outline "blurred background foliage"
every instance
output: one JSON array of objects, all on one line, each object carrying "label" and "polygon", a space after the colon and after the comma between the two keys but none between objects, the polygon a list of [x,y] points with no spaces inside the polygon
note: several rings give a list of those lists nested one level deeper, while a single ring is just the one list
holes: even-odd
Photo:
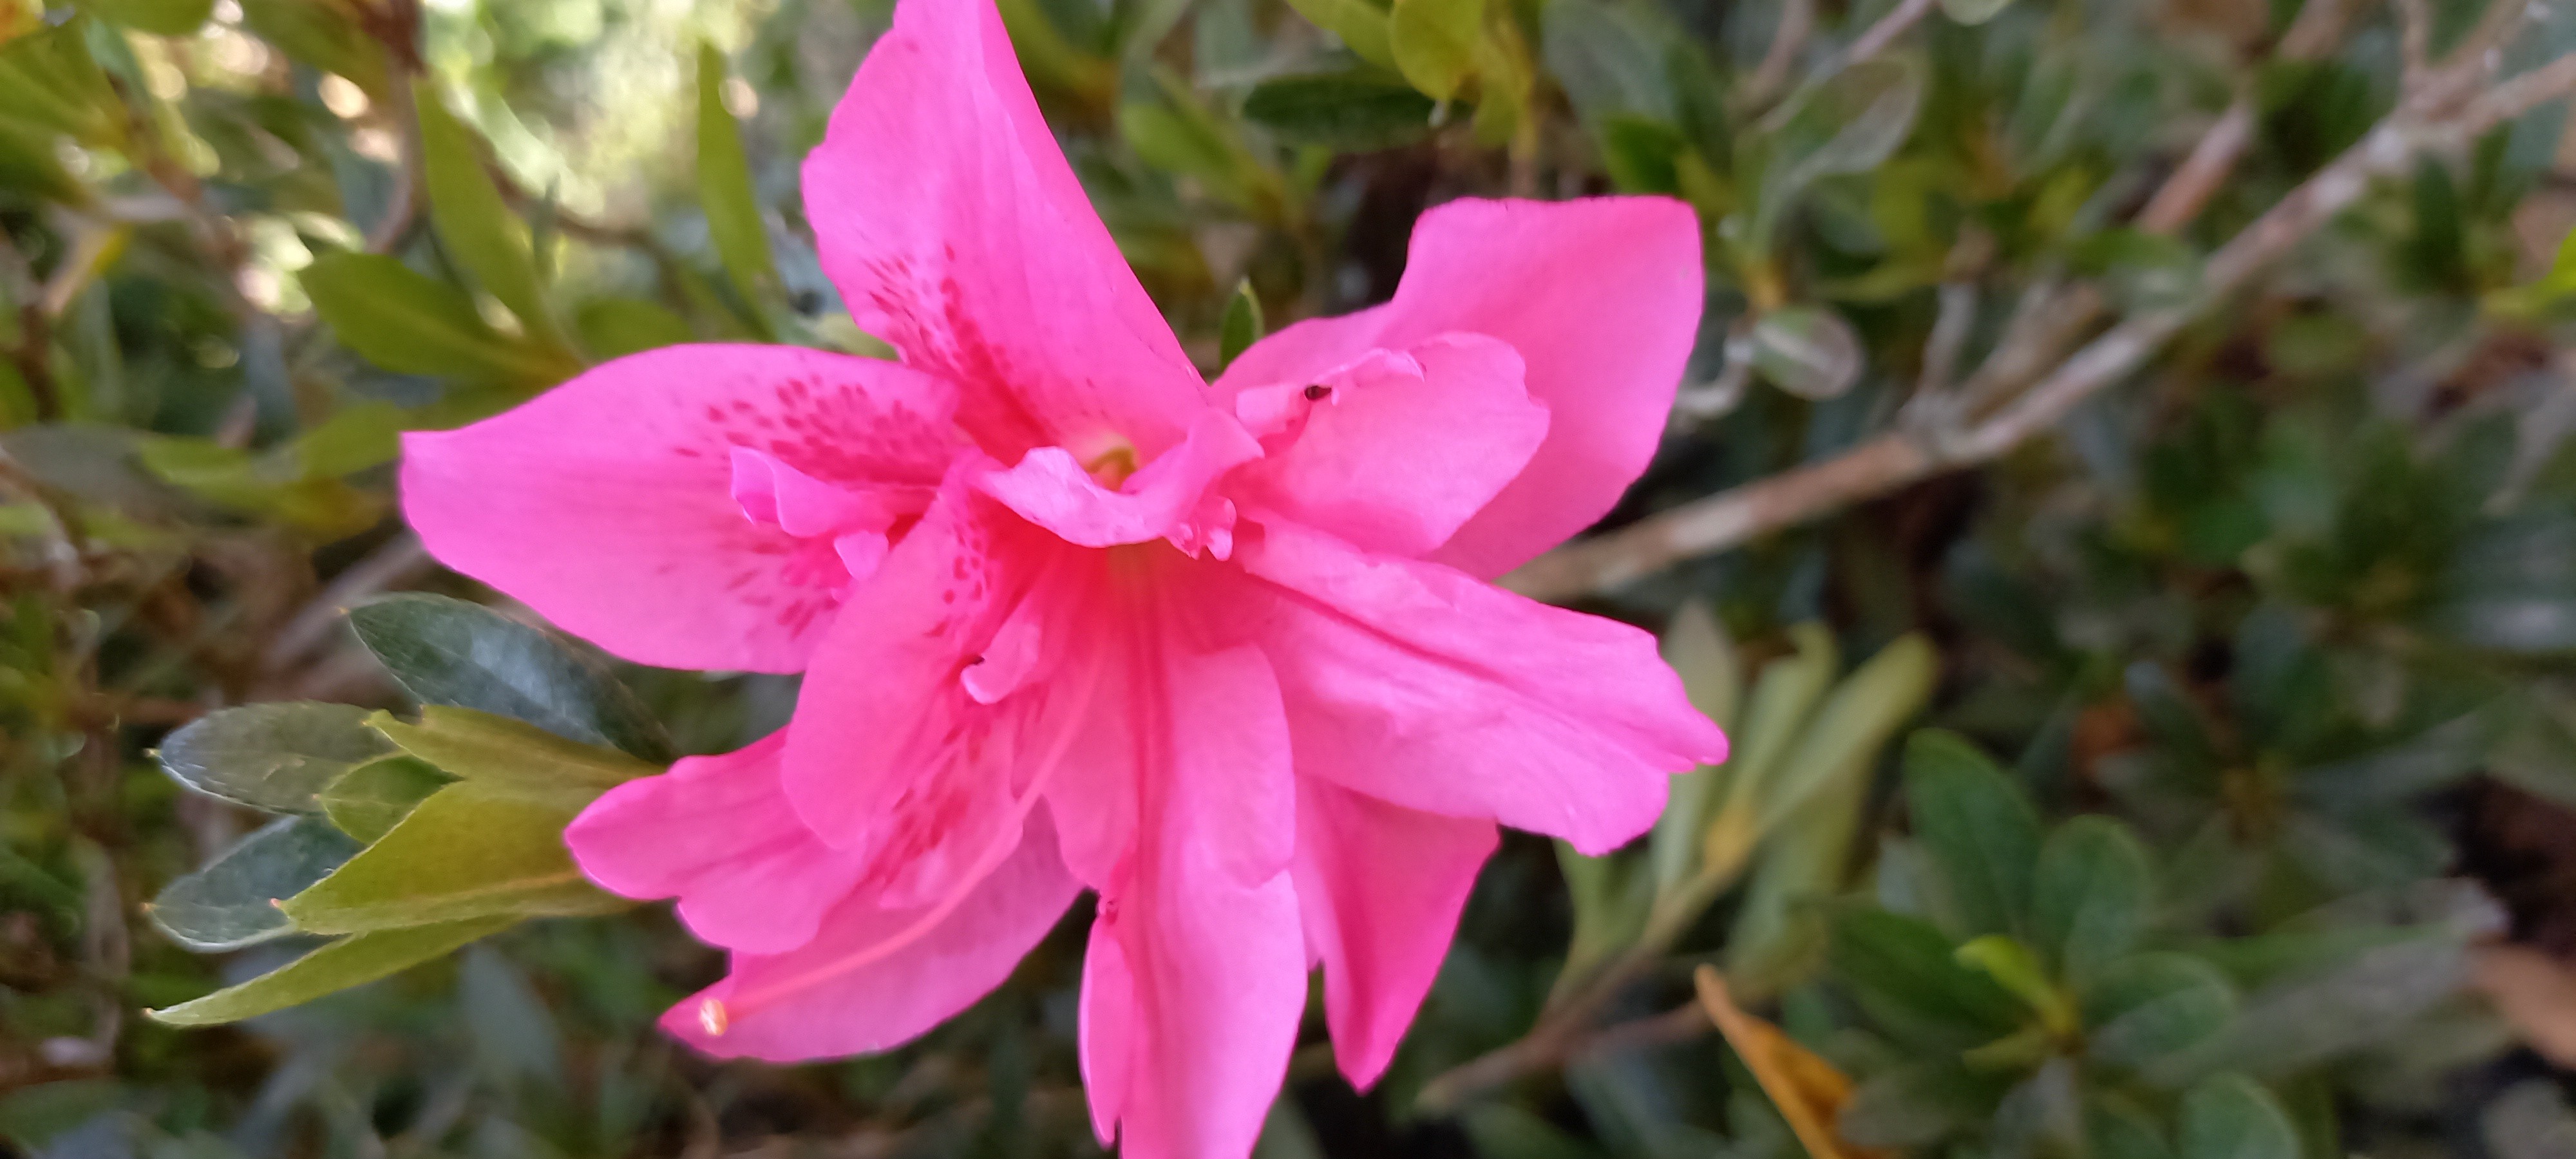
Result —
[{"label": "blurred background foliage", "polygon": [[[1938,446],[2115,319],[2177,319],[2079,406],[1954,468],[1852,485],[1630,580],[1547,594],[1661,630],[1701,705],[1736,735],[1733,763],[1685,777],[1654,836],[1598,861],[1516,835],[1486,871],[1439,984],[1385,1083],[1355,1094],[1333,1072],[1314,1017],[1262,1156],[2260,1159],[2576,1155],[2576,505],[2576,368],[2556,345],[2576,321],[2575,190],[2554,105],[2396,152],[2278,247],[2258,277],[2211,257],[2465,61],[2509,74],[2576,47],[2570,5],[2473,0],[1000,0],[1025,68],[1102,216],[1194,355],[1212,370],[1264,325],[1384,299],[1419,211],[1454,195],[1672,194],[1701,212],[1711,284],[1700,350],[1658,462],[1609,522],[1613,529],[1891,436]],[[720,968],[659,909],[532,921],[385,981],[227,1028],[181,1031],[141,1017],[274,967],[313,938],[192,954],[143,903],[252,833],[260,816],[164,778],[151,756],[171,729],[241,703],[309,699],[402,709],[430,694],[342,610],[394,589],[495,600],[427,562],[393,510],[394,434],[489,415],[605,358],[681,340],[784,341],[881,356],[817,269],[796,170],[890,9],[879,0],[0,0],[0,985],[0,1147],[44,1156],[1090,1155],[1072,1047],[1081,911],[991,999],[892,1055],[794,1069],[705,1062],[657,1035],[652,1018]],[[792,680],[616,669],[679,752],[737,747],[783,719]]]}]

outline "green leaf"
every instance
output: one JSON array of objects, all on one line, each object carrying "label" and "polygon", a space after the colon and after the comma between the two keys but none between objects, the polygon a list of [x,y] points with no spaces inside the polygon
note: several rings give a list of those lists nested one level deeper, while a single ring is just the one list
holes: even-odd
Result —
[{"label": "green leaf", "polygon": [[1389,18],[1385,11],[1362,0],[1288,0],[1290,6],[1313,23],[1340,38],[1353,53],[1369,63],[1384,68],[1397,67],[1390,41]]},{"label": "green leaf", "polygon": [[767,301],[778,282],[756,192],[737,122],[722,100],[726,68],[724,57],[712,44],[701,42],[698,52],[697,165],[698,188],[711,235],[726,271],[746,302]]},{"label": "green leaf", "polygon": [[375,980],[444,955],[464,945],[514,924],[516,917],[495,917],[371,933],[332,942],[268,974],[186,1003],[146,1012],[156,1023],[184,1027],[216,1025],[242,1020],[307,1002],[330,993]]},{"label": "green leaf", "polygon": [[448,786],[429,797],[367,849],[316,884],[284,902],[281,908],[301,931],[330,934],[355,933],[495,916],[527,917],[601,914],[625,908],[631,903],[590,886],[573,862],[561,836],[580,805],[537,800],[466,780]]},{"label": "green leaf", "polygon": [[2129,952],[2146,926],[2153,892],[2152,870],[2145,847],[2126,825],[2108,818],[2090,816],[2073,818],[2053,831],[2040,851],[2032,891],[2032,935],[2067,977],[2080,980],[2102,965]]},{"label": "green leaf", "polygon": [[1834,398],[1846,392],[1860,377],[1866,360],[1857,335],[1838,313],[1821,306],[1791,306],[1765,313],[1753,328],[1753,365],[1766,379],[1787,392],[1808,399]]},{"label": "green leaf", "polygon": [[564,804],[577,809],[607,789],[662,770],[614,750],[576,742],[519,720],[461,707],[426,705],[419,725],[406,724],[381,712],[371,719],[372,725],[406,752],[445,773],[494,791]]},{"label": "green leaf", "polygon": [[2134,1068],[2210,1041],[2226,1029],[2239,1007],[2237,991],[2224,973],[2208,962],[2183,954],[2145,953],[2106,965],[2086,987],[2079,1000],[2087,1026],[2087,1055],[2098,1064]]},{"label": "green leaf", "polygon": [[326,817],[344,832],[362,842],[372,842],[380,838],[430,795],[455,779],[425,761],[406,755],[394,755],[359,765],[336,779],[317,796]]},{"label": "green leaf", "polygon": [[[1723,628],[1700,601],[1687,602],[1673,620],[1662,641],[1663,656],[1681,678],[1693,705],[1722,727],[1732,726],[1742,683],[1739,659]],[[1702,768],[1673,778],[1668,803],[1652,835],[1649,854],[1659,892],[1677,886],[1697,868],[1705,831],[1725,773],[1719,768]]]},{"label": "green leaf", "polygon": [[1876,1075],[1856,1087],[1835,1118],[1836,1133],[1846,1142],[1863,1148],[1901,1148],[1929,1146],[1951,1135],[1986,1123],[2008,1084],[1993,1075],[1976,1072],[1955,1061],[1911,1063]]},{"label": "green leaf", "polygon": [[2073,1031],[2079,1024],[2074,1008],[2061,991],[2055,986],[2036,955],[2027,946],[2010,936],[1997,934],[1976,938],[1955,950],[1954,959],[1985,974],[2043,1016],[2043,1021],[2052,1031]]},{"label": "green leaf", "polygon": [[154,924],[184,946],[201,952],[230,950],[294,932],[294,927],[276,903],[304,890],[355,855],[360,846],[323,819],[312,817],[283,818],[251,834],[210,864],[169,884],[146,909]]},{"label": "green leaf", "polygon": [[425,704],[470,708],[524,720],[570,740],[610,745],[653,763],[671,759],[669,743],[633,696],[601,664],[565,646],[546,633],[462,600],[425,594],[403,594],[375,600],[349,613],[357,635],[408,692]]},{"label": "green leaf", "polygon": [[1483,0],[1395,0],[1387,25],[1394,65],[1416,89],[1438,101],[1453,99],[1473,72],[1477,46],[1482,39]]},{"label": "green leaf", "polygon": [[290,445],[290,453],[304,478],[329,480],[392,463],[399,456],[400,436],[410,418],[409,412],[389,401],[369,400],[342,407],[322,422],[303,432]]},{"label": "green leaf", "polygon": [[87,21],[76,21],[0,43],[0,122],[15,122],[71,136],[87,146],[113,148],[124,142],[124,108],[84,40]]},{"label": "green leaf", "polygon": [[542,285],[524,224],[510,211],[485,164],[477,136],[451,113],[429,87],[422,87],[415,99],[423,153],[424,179],[431,219],[449,253],[487,290],[512,312],[530,337],[543,347],[560,347],[561,341],[543,297]]},{"label": "green leaf", "polygon": [[80,8],[110,22],[150,34],[164,36],[182,36],[192,33],[205,23],[213,8],[213,0],[78,0]]},{"label": "green leaf", "polygon": [[660,305],[645,300],[616,298],[591,301],[577,311],[574,324],[585,350],[603,360],[694,341],[695,334],[685,319]]},{"label": "green leaf", "polygon": [[534,387],[558,382],[579,369],[566,358],[496,332],[484,322],[466,292],[416,272],[392,257],[334,251],[320,255],[299,274],[320,316],[346,344],[373,363],[392,371]]},{"label": "green leaf", "polygon": [[2299,1159],[2301,1152],[2298,1136],[2287,1112],[2267,1089],[2240,1074],[2217,1074],[2198,1083],[2185,1094],[2181,1107],[2177,1159]]},{"label": "green leaf", "polygon": [[325,0],[240,0],[245,28],[298,61],[349,80],[380,100],[387,94],[388,73],[383,46],[356,27],[341,10]]},{"label": "green leaf", "polygon": [[1220,326],[1220,369],[1230,364],[1245,350],[1265,336],[1266,327],[1260,302],[1248,278],[1240,281],[1223,314]]},{"label": "green leaf", "polygon": [[1876,910],[1847,907],[1832,917],[1829,961],[1836,976],[1851,987],[1883,1024],[1902,1037],[1957,1048],[1984,1042],[2019,1025],[2023,1016],[2022,1004],[1986,975],[1957,963],[1950,942],[1937,928],[1914,918]]},{"label": "green leaf", "polygon": [[163,770],[188,787],[232,802],[275,813],[311,814],[321,810],[315,795],[348,770],[394,751],[394,746],[366,723],[370,711],[356,706],[313,702],[285,702],[252,705],[214,712],[170,734],[157,754]]},{"label": "green leaf", "polygon": [[1915,734],[1905,750],[1905,788],[1915,833],[1943,875],[1967,934],[2010,933],[2022,929],[2031,898],[2031,881],[2041,839],[2037,812],[2014,784],[1979,749],[1953,734],[1929,729]]},{"label": "green leaf", "polygon": [[329,541],[367,529],[380,519],[384,508],[379,500],[335,479],[309,477],[294,447],[262,455],[198,437],[147,435],[137,441],[138,458],[150,472],[218,506],[284,522]]},{"label": "green leaf", "polygon": [[1950,20],[1963,25],[1978,25],[1994,18],[2011,5],[2014,0],[1940,0],[1940,5],[1944,13]]},{"label": "green leaf", "polygon": [[1342,151],[1370,151],[1398,147],[1427,135],[1435,103],[1403,82],[1370,70],[1339,73],[1282,76],[1261,82],[1246,97],[1242,109],[1244,117],[1265,127],[1284,143],[1322,146]]}]

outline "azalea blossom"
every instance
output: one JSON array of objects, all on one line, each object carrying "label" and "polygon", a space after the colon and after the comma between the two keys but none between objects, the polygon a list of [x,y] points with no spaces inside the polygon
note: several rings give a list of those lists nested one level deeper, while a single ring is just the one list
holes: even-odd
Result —
[{"label": "azalea blossom", "polygon": [[1638,629],[1514,597],[1488,581],[1601,518],[1650,457],[1696,329],[1703,287],[1693,213],[1665,198],[1450,202],[1420,218],[1400,288],[1386,305],[1283,329],[1205,382],[1119,255],[1042,121],[989,0],[903,0],[803,171],[821,256],[860,326],[891,341],[900,363],[771,346],[674,346],[606,364],[509,413],[454,432],[409,435],[401,485],[408,516],[435,555],[626,659],[671,667],[806,673],[792,722],[766,740],[610,791],[566,835],[585,873],[622,895],[673,898],[694,934],[731,952],[731,973],[664,1019],[668,1030],[711,1054],[789,1061],[888,1049],[922,1033],[999,984],[1087,888],[1099,898],[1082,979],[1080,1056],[1097,1132],[1139,1159],[1245,1156],[1283,1077],[1315,967],[1341,1068],[1362,1086],[1382,1073],[1435,974],[1499,822],[1606,852],[1651,827],[1672,773],[1722,759],[1724,743]]}]

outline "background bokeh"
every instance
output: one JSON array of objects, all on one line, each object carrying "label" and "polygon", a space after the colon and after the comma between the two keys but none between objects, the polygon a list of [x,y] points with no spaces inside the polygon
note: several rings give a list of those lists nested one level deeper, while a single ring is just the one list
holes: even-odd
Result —
[{"label": "background bokeh", "polygon": [[[1599,862],[1514,834],[1484,874],[1438,985],[1388,1079],[1364,1095],[1341,1082],[1313,1016],[1262,1157],[1765,1158],[1803,1153],[1754,1071],[1688,1004],[1693,966],[1724,966],[1740,1001],[1859,1085],[1824,1106],[1848,1158],[2294,1159],[2576,1156],[2576,706],[2575,264],[2556,255],[2576,209],[2557,105],[2479,124],[2409,104],[2454,79],[2477,93],[2576,46],[2576,4],[2425,0],[1000,0],[1026,70],[1096,206],[1194,356],[1212,370],[1255,328],[1384,299],[1420,210],[1457,195],[1672,194],[1702,214],[1711,284],[1700,349],[1657,462],[1605,526],[1613,537],[1671,510],[1880,446],[1929,447],[1908,470],[1836,474],[1616,583],[1582,570],[1514,582],[1664,632],[1698,699],[1737,735],[1738,767],[1700,775],[1652,843]],[[1094,1154],[1071,1047],[1086,901],[995,996],[891,1055],[794,1068],[708,1062],[660,1037],[652,1019],[721,968],[660,909],[530,923],[390,980],[230,1028],[175,1031],[141,1015],[273,967],[301,944],[191,954],[152,926],[143,903],[259,823],[154,768],[163,734],[219,707],[286,698],[407,706],[339,613],[376,593],[417,589],[498,602],[425,559],[392,504],[394,434],[488,415],[608,356],[687,339],[792,342],[876,355],[815,265],[796,170],[890,9],[872,0],[0,0],[0,1149],[45,1156],[1044,1156]],[[618,668],[689,753],[737,747],[784,719],[793,680]],[[2119,319],[2173,322],[2067,412],[1971,453],[1982,422]],[[2250,269],[2229,242],[2387,124],[2414,133]]]}]

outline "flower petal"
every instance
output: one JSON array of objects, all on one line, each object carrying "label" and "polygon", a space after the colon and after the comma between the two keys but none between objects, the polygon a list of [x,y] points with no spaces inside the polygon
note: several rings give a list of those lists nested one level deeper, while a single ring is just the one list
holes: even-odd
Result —
[{"label": "flower petal", "polygon": [[1099,221],[1040,115],[991,0],[901,0],[890,32],[875,43],[804,169],[804,187],[823,266],[841,289],[859,326],[891,342],[910,364],[947,377],[965,389],[959,422],[994,457],[1012,463],[1034,446],[1066,446],[1084,460],[1122,440],[1150,457],[1181,439],[1201,400],[1198,374]]},{"label": "flower petal", "polygon": [[1203,544],[1221,559],[1230,551],[1232,510],[1223,500],[1209,496],[1209,488],[1232,467],[1260,457],[1263,449],[1230,415],[1211,409],[1201,411],[1186,440],[1153,459],[1114,490],[1104,486],[1064,448],[1046,446],[1028,452],[1015,467],[979,474],[975,485],[1025,518],[1075,545],[1105,547],[1169,539],[1182,550],[1194,552]]},{"label": "flower petal", "polygon": [[748,518],[733,492],[733,452],[749,447],[809,478],[849,489],[925,496],[953,455],[952,388],[896,364],[785,347],[696,345],[665,348],[606,363],[509,412],[455,431],[406,434],[401,483],[406,517],[437,559],[530,605],[554,623],[632,661],[669,667],[787,672],[801,670],[850,576],[829,539],[804,538]]},{"label": "flower petal", "polygon": [[[1131,992],[1118,996],[1112,978],[1086,979],[1085,1015],[1133,1020],[1091,1030],[1088,1079],[1111,1096],[1094,1109],[1116,1115],[1127,1159],[1188,1159],[1249,1154],[1282,1081],[1306,994],[1306,956],[1297,928],[1299,902],[1286,865],[1296,824],[1286,728],[1266,662],[1250,648],[1169,658],[1168,717],[1160,723],[1163,743],[1139,745],[1167,755],[1143,769],[1153,801],[1127,885],[1106,893],[1094,935],[1118,941],[1114,956],[1125,963]],[[1107,1075],[1123,1042],[1125,1075]]]},{"label": "flower petal", "polygon": [[1219,380],[1218,398],[1247,387],[1299,380],[1348,362],[1372,347],[1401,349],[1447,331],[1482,333],[1510,344],[1526,363],[1526,390],[1553,415],[1547,438],[1518,477],[1430,557],[1480,576],[1497,576],[1584,529],[1608,511],[1653,455],[1694,340],[1704,298],[1699,229],[1689,207],[1664,197],[1620,197],[1559,202],[1462,199],[1433,208],[1416,222],[1404,275],[1392,301],[1357,314],[1297,323],[1246,350]]},{"label": "flower petal", "polygon": [[565,840],[586,877],[612,892],[638,899],[678,897],[678,913],[694,934],[711,944],[742,951],[776,953],[810,942],[825,912],[844,898],[866,868],[864,860],[824,845],[796,816],[779,787],[778,762],[785,734],[775,733],[735,753],[681,759],[666,774],[629,781],[600,796],[566,828]]},{"label": "flower petal", "polygon": [[[891,867],[938,837],[941,828],[990,810],[1011,791],[1017,746],[1043,696],[1011,697],[990,705],[979,702],[963,678],[1034,586],[1050,554],[1065,550],[1061,543],[960,484],[951,485],[865,582],[852,588],[844,614],[816,650],[787,733],[782,780],[796,811],[828,844],[872,852]],[[1019,660],[1021,680],[1038,680],[1051,657]]]},{"label": "flower petal", "polygon": [[1649,634],[1619,623],[1528,601],[1442,565],[1370,555],[1321,532],[1282,520],[1264,520],[1236,554],[1245,571],[1273,586],[1277,614],[1259,630],[1285,696],[1300,771],[1406,807],[1458,817],[1489,817],[1518,828],[1564,837],[1587,853],[1606,853],[1652,826],[1665,801],[1667,775],[1722,760],[1726,741],[1709,719],[1695,710]]},{"label": "flower petal", "polygon": [[1312,777],[1299,777],[1298,846],[1294,878],[1309,945],[1323,964],[1327,1020],[1341,1069],[1354,1086],[1365,1088],[1381,1076],[1439,971],[1478,871],[1499,843],[1492,821],[1450,817],[1403,808]]},{"label": "flower petal", "polygon": [[[1323,529],[1373,552],[1413,557],[1434,551],[1524,469],[1548,431],[1550,413],[1523,390],[1521,359],[1508,344],[1480,335],[1451,333],[1417,345],[1401,355],[1375,349],[1343,370],[1239,394],[1236,408],[1272,412],[1285,429],[1283,451],[1242,471],[1231,492],[1244,502]],[[1277,414],[1281,394],[1296,415]]]},{"label": "flower petal", "polygon": [[[886,908],[865,895],[851,895],[828,914],[818,937],[792,952],[770,955],[736,953],[728,977],[668,1012],[661,1022],[666,1030],[708,1054],[782,1062],[882,1051],[900,1045],[964,1009],[1007,978],[1019,960],[1047,934],[1080,890],[1064,870],[1044,813],[1032,815],[1021,844],[944,920],[895,953],[854,969],[836,970],[836,965],[909,930],[926,910]],[[712,1028],[704,1012],[709,999],[721,1004],[727,1014]]]}]

